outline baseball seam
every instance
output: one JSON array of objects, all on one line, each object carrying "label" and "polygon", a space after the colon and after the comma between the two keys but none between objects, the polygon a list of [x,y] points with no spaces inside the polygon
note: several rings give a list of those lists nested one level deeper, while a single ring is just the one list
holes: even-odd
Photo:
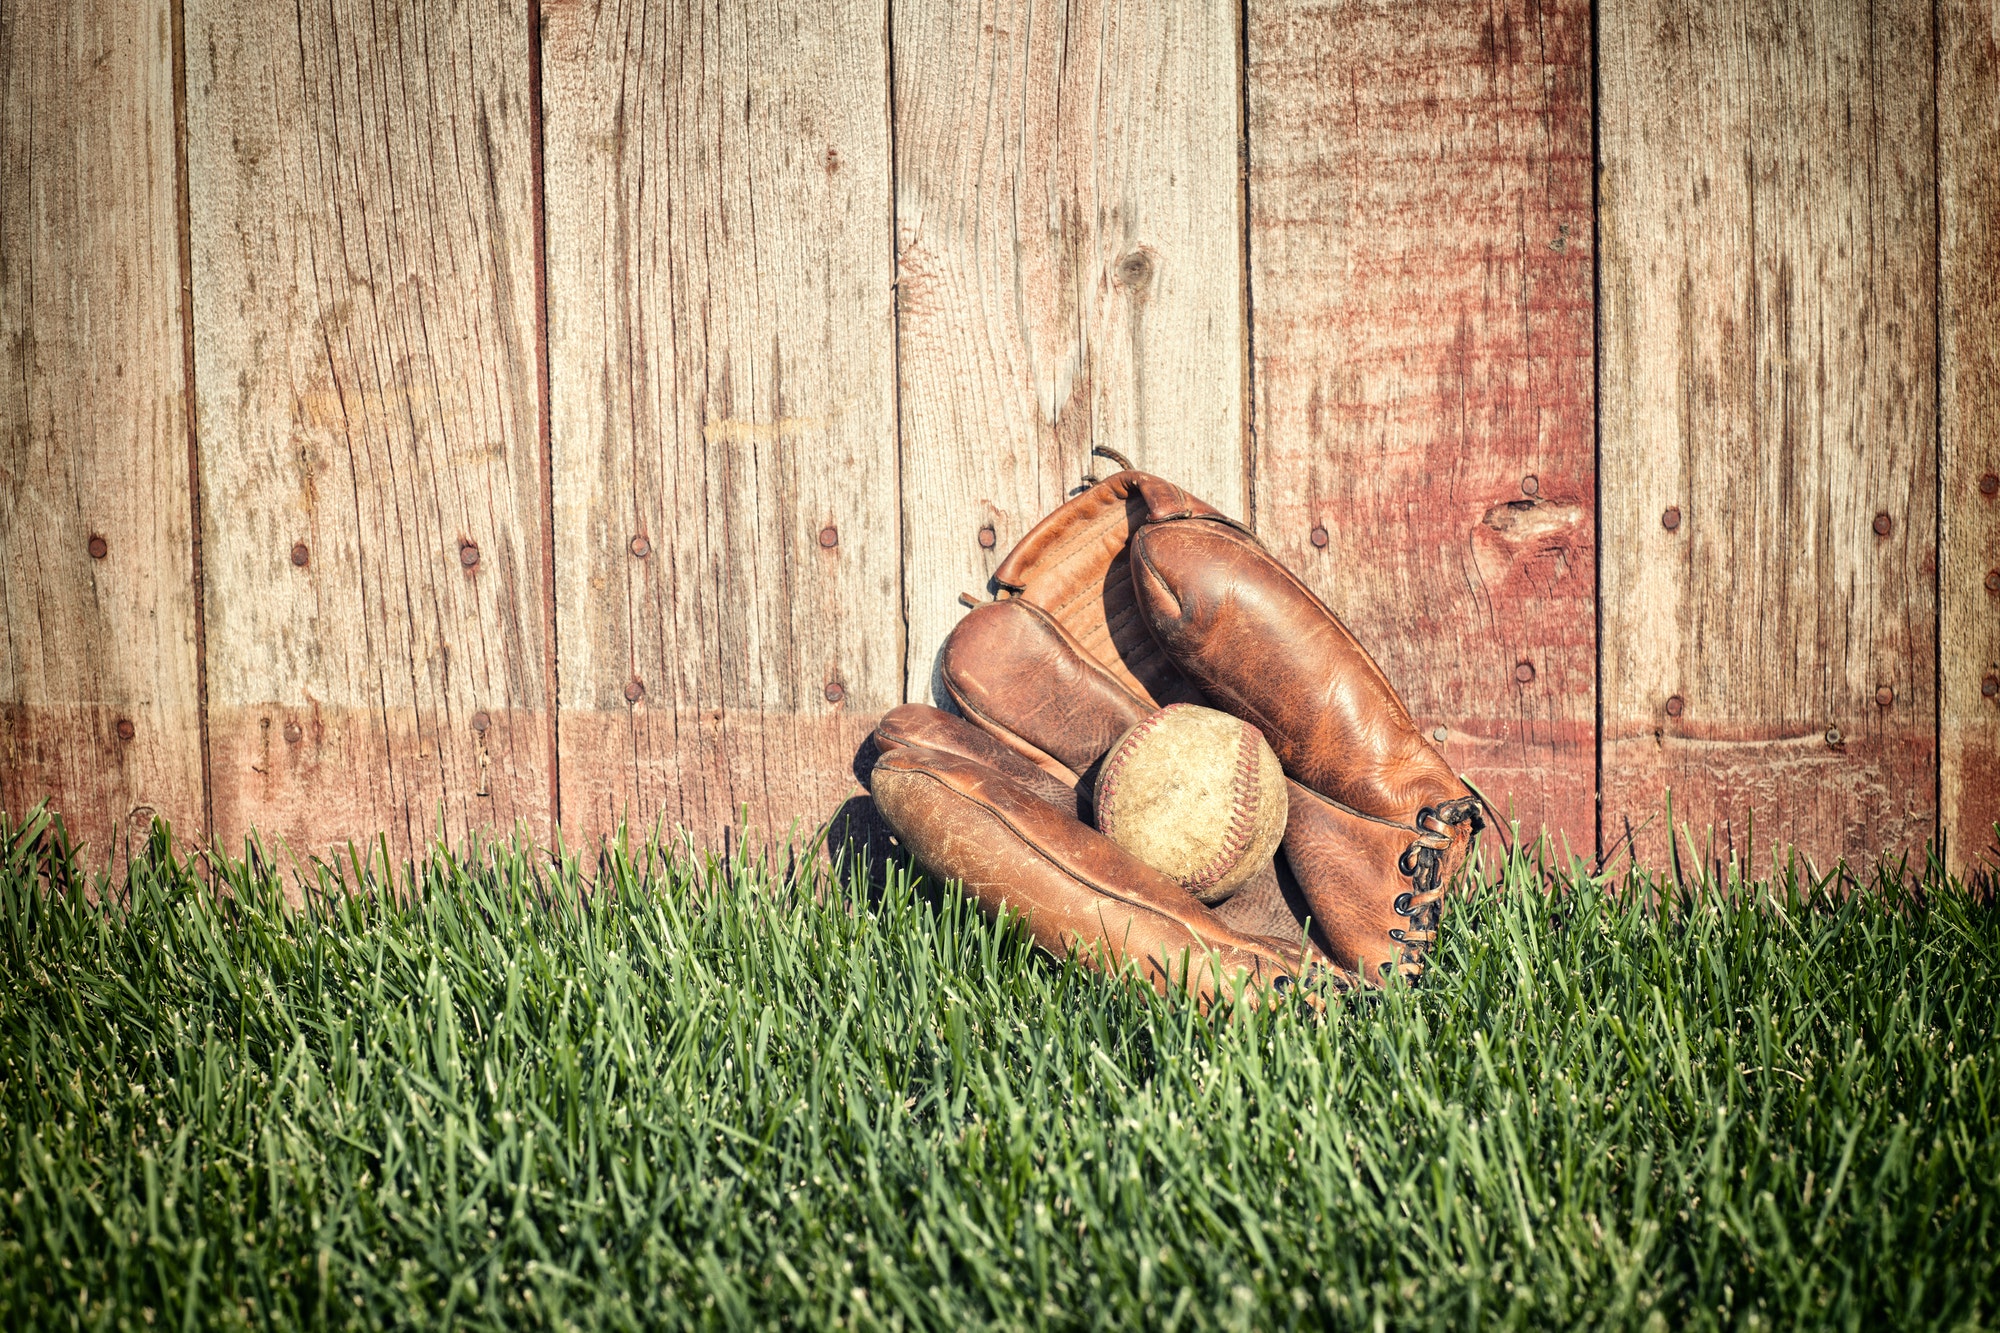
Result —
[{"label": "baseball seam", "polygon": [[1249,724],[1239,722],[1240,732],[1237,774],[1229,828],[1222,844],[1211,861],[1189,877],[1185,886],[1197,895],[1212,887],[1230,871],[1250,842],[1261,795],[1260,754],[1261,732]]},{"label": "baseball seam", "polygon": [[1137,724],[1114,750],[1106,763],[1098,785],[1096,811],[1099,831],[1116,841],[1112,811],[1118,776],[1138,741],[1157,727],[1168,711],[1184,705],[1172,705],[1167,709],[1159,710]]}]

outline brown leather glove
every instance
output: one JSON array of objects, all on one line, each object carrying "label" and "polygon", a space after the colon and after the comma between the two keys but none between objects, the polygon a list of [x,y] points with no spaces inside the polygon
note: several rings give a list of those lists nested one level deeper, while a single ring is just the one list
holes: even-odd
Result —
[{"label": "brown leather glove", "polygon": [[1422,737],[1385,676],[1338,619],[1240,525],[1159,478],[1128,470],[1099,483],[1049,515],[1020,541],[994,574],[1004,597],[967,615],[945,645],[944,682],[967,718],[1043,771],[1087,793],[1092,769],[1127,726],[1169,702],[1207,702],[1261,728],[1293,781],[1282,859],[1290,872],[1246,887],[1216,914],[1271,934],[1308,912],[1319,944],[1333,961],[1376,982],[1391,969],[1414,979],[1435,936],[1442,888],[1462,864],[1481,825],[1477,800]]},{"label": "brown leather glove", "polygon": [[1059,957],[1074,953],[1096,966],[1115,971],[1132,962],[1159,991],[1185,983],[1205,1007],[1225,990],[1248,994],[1254,1004],[1266,987],[1282,990],[1312,954],[1301,942],[1261,938],[1227,926],[1183,888],[1076,819],[1074,784],[1028,761],[961,719],[921,704],[905,704],[887,713],[872,738],[879,751],[868,777],[876,807],[920,865],[940,877],[959,880],[988,912],[1018,912],[1038,946]]}]

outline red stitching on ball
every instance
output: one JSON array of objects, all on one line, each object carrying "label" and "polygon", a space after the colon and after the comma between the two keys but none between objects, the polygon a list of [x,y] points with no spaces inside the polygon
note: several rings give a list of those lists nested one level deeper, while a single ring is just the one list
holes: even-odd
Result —
[{"label": "red stitching on ball", "polygon": [[1232,805],[1230,826],[1222,845],[1211,862],[1189,877],[1184,886],[1196,894],[1212,887],[1234,866],[1236,860],[1247,847],[1254,832],[1254,820],[1260,801],[1262,732],[1251,724],[1239,721],[1240,732],[1236,791]]},{"label": "red stitching on ball", "polygon": [[1156,712],[1135,725],[1107,761],[1098,785],[1097,815],[1098,830],[1115,841],[1116,837],[1112,825],[1112,799],[1116,791],[1117,776],[1139,740],[1156,728],[1168,713],[1190,706],[1183,704],[1174,704]]}]

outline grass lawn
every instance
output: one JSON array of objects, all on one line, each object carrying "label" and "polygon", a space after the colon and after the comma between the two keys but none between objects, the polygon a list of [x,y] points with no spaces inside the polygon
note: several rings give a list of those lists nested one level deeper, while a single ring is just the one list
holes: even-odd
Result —
[{"label": "grass lawn", "polygon": [[0,1327],[184,1328],[216,1325],[913,1326],[1991,1326],[2000,1302],[2000,918],[1931,871],[1883,874],[1861,894],[1829,894],[1794,872],[1754,885],[1592,878],[1520,858],[1452,902],[1431,974],[1420,988],[1210,1020],[1186,1003],[1041,960],[1010,931],[904,875],[800,874],[655,848],[580,869],[529,846],[481,846],[397,872],[392,896],[379,866],[316,867],[306,909],[286,908],[279,874],[230,863],[219,901],[156,833],[119,908],[89,905],[57,830],[40,818],[0,828]]}]

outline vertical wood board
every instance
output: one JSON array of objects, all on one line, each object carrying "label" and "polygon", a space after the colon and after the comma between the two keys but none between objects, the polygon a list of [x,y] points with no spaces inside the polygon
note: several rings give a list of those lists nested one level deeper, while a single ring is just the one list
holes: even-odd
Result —
[{"label": "vertical wood board", "polygon": [[359,0],[304,7],[270,1],[190,0],[186,22],[197,384],[201,425],[213,795],[218,841],[232,848],[253,828],[310,854],[385,830],[399,856],[437,835],[526,823],[546,837],[552,812],[551,693],[547,670],[527,22],[519,7],[494,4],[382,6]]},{"label": "vertical wood board", "polygon": [[1822,862],[1840,853],[1867,859],[1919,843],[1934,828],[1936,611],[1935,326],[1931,13],[1915,0],[1872,6],[1799,0],[1616,0],[1601,10],[1602,405],[1604,841],[1644,824],[1638,857],[1657,866],[1667,859],[1661,791],[1674,791],[1674,820],[1741,852],[1753,808],[1760,845],[1793,841]]},{"label": "vertical wood board", "polygon": [[2000,5],[1992,0],[1943,0],[1939,5],[1938,161],[1940,214],[1940,550],[1940,816],[1955,870],[2000,868],[2000,627]]},{"label": "vertical wood board", "polygon": [[154,813],[171,820],[183,839],[199,839],[204,829],[175,149],[172,29],[168,3],[72,2],[0,7],[0,807],[16,817],[47,797],[100,866],[127,832],[142,838]]},{"label": "vertical wood board", "polygon": [[1047,6],[995,0],[967,6],[918,0],[894,5],[898,296],[909,699],[946,702],[933,677],[941,643],[960,617],[959,593],[988,594],[991,572],[1023,533],[1083,483],[1118,469],[1090,451],[1105,445],[1241,518],[1246,514],[1238,6],[1216,0],[1162,7],[1126,0],[1072,0]]},{"label": "vertical wood board", "polygon": [[1255,0],[1248,6],[1249,216],[1257,534],[1355,630],[1449,762],[1533,831],[1545,826],[1586,855],[1595,840],[1595,635],[1590,14],[1585,0],[1527,0],[1424,8],[1358,0],[1300,4]]},{"label": "vertical wood board", "polygon": [[709,841],[747,815],[760,836],[810,831],[853,787],[852,760],[873,719],[900,699],[902,681],[886,14],[882,4],[845,0],[809,14],[767,1],[700,9],[652,1],[622,7],[544,0],[546,191],[565,834],[589,840],[626,822],[684,826]]}]

